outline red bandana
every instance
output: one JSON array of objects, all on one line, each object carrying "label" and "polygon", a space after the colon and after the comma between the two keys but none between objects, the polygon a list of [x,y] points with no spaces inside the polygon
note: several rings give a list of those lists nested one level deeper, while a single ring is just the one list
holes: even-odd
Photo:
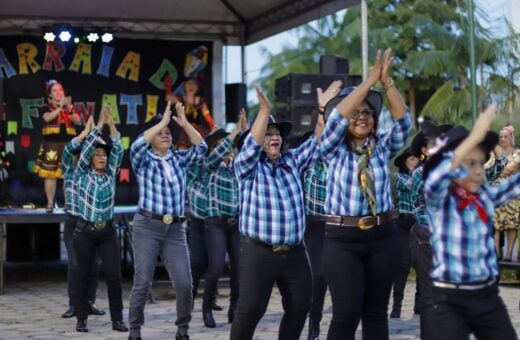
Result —
[{"label": "red bandana", "polygon": [[106,171],[102,170],[96,169],[96,171],[99,175],[103,176],[105,172]]},{"label": "red bandana", "polygon": [[489,216],[484,206],[479,200],[479,195],[477,194],[471,193],[459,186],[453,186],[452,189],[453,193],[461,200],[457,205],[458,210],[463,211],[469,204],[473,204],[476,208],[480,218],[483,222],[487,224],[489,220]]}]

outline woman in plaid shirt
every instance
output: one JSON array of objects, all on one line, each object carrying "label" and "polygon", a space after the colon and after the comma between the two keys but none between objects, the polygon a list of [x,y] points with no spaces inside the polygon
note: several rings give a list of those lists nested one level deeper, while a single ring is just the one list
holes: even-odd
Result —
[{"label": "woman in plaid shirt", "polygon": [[222,129],[216,131],[207,137],[208,152],[205,161],[205,167],[208,174],[207,190],[208,194],[208,204],[205,221],[204,237],[208,254],[208,265],[204,279],[204,291],[202,308],[204,325],[210,328],[217,327],[212,312],[213,303],[217,290],[218,281],[224,270],[225,265],[226,251],[229,256],[231,273],[230,278],[230,305],[228,311],[228,323],[232,322],[238,296],[238,266],[240,246],[240,234],[238,228],[238,184],[233,172],[232,166],[234,142],[236,138],[245,126],[246,118],[246,112],[242,110],[236,126],[233,131],[229,134]]},{"label": "woman in plaid shirt", "polygon": [[[333,315],[327,339],[351,340],[355,338],[355,333],[361,319],[363,336],[367,339],[388,339],[388,323],[387,308],[397,255],[392,196],[390,186],[389,160],[403,147],[411,128],[410,116],[403,99],[388,73],[393,57],[389,48],[383,55],[378,51],[376,60],[366,80],[355,88],[350,87],[343,89],[340,96],[330,101],[325,109],[326,125],[320,145],[322,156],[329,164],[327,181],[326,218],[323,259],[323,268],[331,294],[333,306]],[[381,111],[383,99],[381,94],[370,89],[379,82],[383,85],[388,99],[393,125],[388,131],[377,129],[377,120]]]},{"label": "woman in plaid shirt", "polygon": [[[116,128],[109,107],[105,107],[98,122],[97,127],[92,130],[84,143],[74,175],[77,183],[77,207],[78,217],[77,224],[73,237],[73,243],[78,263],[80,275],[75,296],[77,300],[74,304],[77,308],[77,322],[76,331],[81,332],[88,332],[87,319],[89,309],[88,298],[88,277],[95,260],[97,252],[103,264],[104,275],[107,285],[112,329],[121,332],[125,332],[129,330],[123,322],[122,310],[123,308],[122,299],[121,276],[119,242],[112,222],[116,181],[123,155],[119,132]],[[109,126],[112,146],[102,143],[101,137],[101,129],[105,123]],[[75,138],[71,143],[79,143]]]}]

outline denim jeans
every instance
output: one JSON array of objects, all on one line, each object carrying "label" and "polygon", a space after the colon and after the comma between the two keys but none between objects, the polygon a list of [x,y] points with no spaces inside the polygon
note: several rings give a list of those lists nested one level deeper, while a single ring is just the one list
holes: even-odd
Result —
[{"label": "denim jeans", "polygon": [[323,259],[323,268],[332,298],[333,314],[328,334],[328,340],[354,340],[356,331],[361,319],[363,339],[372,340],[388,339],[389,335],[387,310],[398,249],[394,221],[391,221],[368,230],[363,230],[352,227],[341,227],[327,224],[325,229]]},{"label": "denim jeans", "polygon": [[91,273],[91,269],[96,259],[96,251],[102,262],[104,275],[107,286],[111,319],[113,321],[123,321],[122,312],[123,307],[122,300],[121,273],[121,266],[119,242],[116,231],[112,226],[108,226],[102,229],[96,230],[91,230],[78,224],[74,231],[73,238],[73,242],[74,248],[78,262],[79,272],[79,279],[77,282],[77,301],[73,303],[77,310],[77,319],[87,319],[88,313],[88,278]]},{"label": "denim jeans", "polygon": [[230,278],[230,308],[234,308],[238,299],[238,270],[240,246],[240,234],[238,228],[238,219],[235,218],[234,223],[228,223],[226,218],[218,217],[214,217],[205,219],[205,229],[204,234],[208,256],[208,267],[205,276],[205,280],[203,300],[203,311],[210,311],[212,307],[217,291],[218,281],[224,270],[225,265],[226,251],[229,256],[231,273]]},{"label": "denim jeans", "polygon": [[[73,235],[76,225],[77,217],[67,213],[63,232],[64,242],[67,252],[68,263],[67,272],[67,278],[69,302],[69,306],[74,306],[73,300],[74,301],[78,300],[74,295],[77,290],[76,285],[79,279],[79,270],[77,258],[73,244]],[[96,254],[93,265],[87,279],[87,295],[89,303],[95,303],[97,286],[99,267],[99,260]]]},{"label": "denim jeans", "polygon": [[141,327],[144,323],[144,310],[147,296],[151,286],[158,256],[162,259],[176,293],[176,299],[177,319],[175,323],[178,327],[178,333],[186,335],[191,318],[192,298],[192,284],[188,251],[185,228],[181,223],[165,224],[161,221],[149,218],[137,213],[134,217],[132,243],[134,254],[134,281],[130,296],[129,318],[130,336],[139,336]]},{"label": "denim jeans", "polygon": [[284,340],[299,339],[311,304],[312,280],[310,267],[304,245],[300,245],[292,249],[286,254],[275,254],[271,248],[252,243],[243,238],[241,242],[239,273],[240,281],[238,302],[231,329],[230,340],[248,340],[253,338],[256,326],[266,311],[274,284],[276,283],[281,294],[284,313],[280,325],[278,338]]},{"label": "denim jeans", "polygon": [[312,320],[318,322],[322,320],[322,313],[327,286],[326,280],[322,268],[323,238],[324,237],[325,223],[324,219],[322,220],[315,219],[315,216],[307,216],[306,221],[306,228],[304,238],[311,265],[313,281],[313,289],[312,302],[309,317]]}]

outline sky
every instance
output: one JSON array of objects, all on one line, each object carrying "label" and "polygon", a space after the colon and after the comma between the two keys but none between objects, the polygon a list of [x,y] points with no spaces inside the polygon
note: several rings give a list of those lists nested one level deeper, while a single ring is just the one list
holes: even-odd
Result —
[{"label": "sky", "polygon": [[[280,52],[285,45],[292,46],[297,46],[297,35],[294,29],[281,33],[253,44],[246,46],[246,77],[245,82],[249,87],[260,75],[260,70],[267,61],[260,51],[265,48],[273,54]],[[483,12],[489,14],[489,21],[487,24],[499,36],[504,34],[504,29],[503,25],[499,25],[500,19],[505,16],[509,18],[514,18],[517,20],[511,20],[518,32],[520,32],[520,20],[516,19],[520,17],[520,0],[474,0],[476,5],[482,8]],[[224,67],[224,79],[225,83],[234,83],[241,82],[241,67],[240,48],[236,46],[225,47],[224,55],[228,57]],[[248,102],[256,102],[256,98],[252,98],[254,91],[248,92]]]}]

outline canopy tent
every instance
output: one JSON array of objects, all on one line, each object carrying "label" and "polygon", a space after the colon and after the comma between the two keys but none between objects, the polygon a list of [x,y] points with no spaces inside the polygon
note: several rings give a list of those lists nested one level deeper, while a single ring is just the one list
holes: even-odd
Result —
[{"label": "canopy tent", "polygon": [[44,1],[22,0],[2,0],[0,4],[0,34],[41,33],[44,28],[55,24],[66,23],[76,27],[110,28],[119,36],[124,37],[192,39],[208,39],[221,41],[225,44],[238,45],[246,45],[359,3],[360,0],[189,0],[91,0],[87,1],[69,0],[48,0]]}]

